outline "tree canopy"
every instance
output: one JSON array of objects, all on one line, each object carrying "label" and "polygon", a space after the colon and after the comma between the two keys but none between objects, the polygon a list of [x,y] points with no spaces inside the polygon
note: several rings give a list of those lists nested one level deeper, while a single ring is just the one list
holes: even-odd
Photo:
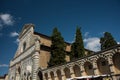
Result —
[{"label": "tree canopy", "polygon": [[112,33],[106,32],[105,31],[104,35],[105,36],[100,38],[101,50],[102,50],[106,49],[115,45],[117,45],[117,42],[116,42],[111,34]]},{"label": "tree canopy", "polygon": [[63,37],[62,38],[61,34],[56,27],[53,29],[53,32],[51,38],[52,43],[51,48],[51,56],[49,64],[49,66],[54,66],[60,64],[65,63],[65,46],[66,48]]},{"label": "tree canopy", "polygon": [[79,58],[83,57],[85,54],[84,46],[81,32],[81,28],[80,28],[77,26],[75,38],[75,40],[72,44],[71,49],[71,54],[70,58],[72,59]]}]

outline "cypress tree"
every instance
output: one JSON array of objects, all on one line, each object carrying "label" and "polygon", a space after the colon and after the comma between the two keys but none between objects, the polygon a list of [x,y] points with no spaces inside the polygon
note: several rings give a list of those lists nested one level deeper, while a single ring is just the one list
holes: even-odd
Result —
[{"label": "cypress tree", "polygon": [[101,50],[102,50],[106,49],[115,45],[117,45],[117,42],[116,42],[111,34],[112,33],[106,32],[105,31],[104,35],[105,36],[100,38]]},{"label": "cypress tree", "polygon": [[54,66],[60,64],[65,63],[65,45],[63,37],[62,37],[60,32],[59,32],[57,28],[54,28],[53,31],[51,38],[52,43],[51,48],[51,56],[49,64],[49,66]]},{"label": "cypress tree", "polygon": [[70,55],[71,59],[80,58],[84,56],[85,54],[84,46],[82,36],[81,31],[79,27],[77,27],[76,32],[75,40],[72,44],[71,49],[71,57]]}]

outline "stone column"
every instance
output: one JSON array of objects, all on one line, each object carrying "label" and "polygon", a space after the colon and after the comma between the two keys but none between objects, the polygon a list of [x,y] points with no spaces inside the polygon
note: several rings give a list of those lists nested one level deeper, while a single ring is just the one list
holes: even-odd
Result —
[{"label": "stone column", "polygon": [[61,72],[62,80],[66,80],[66,77],[63,69],[61,69]]},{"label": "stone column", "polygon": [[43,71],[43,80],[46,80],[45,73]]},{"label": "stone column", "polygon": [[51,80],[51,76],[49,71],[48,74],[48,80]]},{"label": "stone column", "polygon": [[39,67],[39,52],[35,52],[32,57],[33,62],[32,69],[32,80],[37,80],[38,75],[37,72],[37,71]]},{"label": "stone column", "polygon": [[112,56],[110,56],[106,59],[108,59],[108,63],[109,65],[110,71],[112,74],[115,73],[115,69],[113,63]]},{"label": "stone column", "polygon": [[36,37],[35,42],[35,48],[34,52],[32,56],[33,63],[32,68],[32,80],[37,80],[38,78],[37,70],[38,70],[40,62],[39,63],[40,59],[39,60],[40,56],[39,58],[40,53],[39,55],[40,49],[40,44],[39,39],[40,38]]},{"label": "stone column", "polygon": [[97,65],[97,61],[95,59],[93,62],[93,67],[94,75],[99,75],[99,70]]},{"label": "stone column", "polygon": [[18,71],[16,73],[16,79],[14,80],[20,80],[20,75]]},{"label": "stone column", "polygon": [[58,80],[58,77],[56,71],[54,71],[54,80]]},{"label": "stone column", "polygon": [[74,71],[72,66],[71,65],[70,70],[71,78],[74,78],[75,76]]},{"label": "stone column", "polygon": [[106,59],[108,59],[108,62],[110,70],[110,75],[112,80],[116,80],[116,77],[111,75],[114,74],[115,74],[115,68],[113,64],[112,56],[110,56]]}]

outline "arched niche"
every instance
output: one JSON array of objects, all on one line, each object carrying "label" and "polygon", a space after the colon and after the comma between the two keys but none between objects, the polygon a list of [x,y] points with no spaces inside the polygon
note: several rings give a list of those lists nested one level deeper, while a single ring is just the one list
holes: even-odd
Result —
[{"label": "arched niche", "polygon": [[94,75],[94,72],[92,63],[91,63],[87,61],[87,62],[84,63],[84,67],[85,69],[86,75]]},{"label": "arched niche", "polygon": [[59,70],[56,71],[58,78],[58,80],[62,80],[62,78],[61,71]]},{"label": "arched niche", "polygon": [[54,80],[54,73],[52,71],[50,72],[51,80]]},{"label": "arched niche", "polygon": [[69,68],[66,67],[64,70],[66,78],[71,78],[70,72]]},{"label": "arched niche", "polygon": [[100,57],[97,61],[98,71],[99,69],[100,74],[110,74],[110,69],[108,63],[108,61],[104,58]]},{"label": "arched niche", "polygon": [[41,70],[40,72],[39,70],[38,75],[39,80],[43,80],[43,76]]},{"label": "arched niche", "polygon": [[48,80],[48,74],[46,72],[44,75],[46,80]]},{"label": "arched niche", "polygon": [[80,71],[80,67],[78,65],[74,65],[73,67],[74,73],[76,77],[80,77],[81,75]]}]

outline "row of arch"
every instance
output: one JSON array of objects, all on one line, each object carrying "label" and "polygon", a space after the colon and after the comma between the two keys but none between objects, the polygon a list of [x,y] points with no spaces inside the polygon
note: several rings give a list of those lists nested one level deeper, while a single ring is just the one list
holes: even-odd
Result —
[{"label": "row of arch", "polygon": [[[113,64],[111,64],[109,60],[102,57],[99,57],[96,61],[96,63],[94,62],[87,61],[82,65],[75,64],[75,65],[69,67],[65,67],[61,69],[62,68],[58,69],[60,68],[55,68],[57,69],[53,71],[52,69],[48,71],[47,69],[47,71],[43,71],[43,76],[44,80],[56,80],[55,78],[57,78],[57,80],[64,80],[62,79],[63,75],[65,78],[78,77],[88,75],[94,75],[98,74],[100,75],[107,74],[111,74],[111,71],[110,66],[111,66],[113,67],[115,71],[114,70],[114,74],[120,74],[120,63],[119,65],[120,61],[120,53],[117,53],[113,55],[111,61],[112,59]],[[96,71],[98,72],[95,72]]]}]

